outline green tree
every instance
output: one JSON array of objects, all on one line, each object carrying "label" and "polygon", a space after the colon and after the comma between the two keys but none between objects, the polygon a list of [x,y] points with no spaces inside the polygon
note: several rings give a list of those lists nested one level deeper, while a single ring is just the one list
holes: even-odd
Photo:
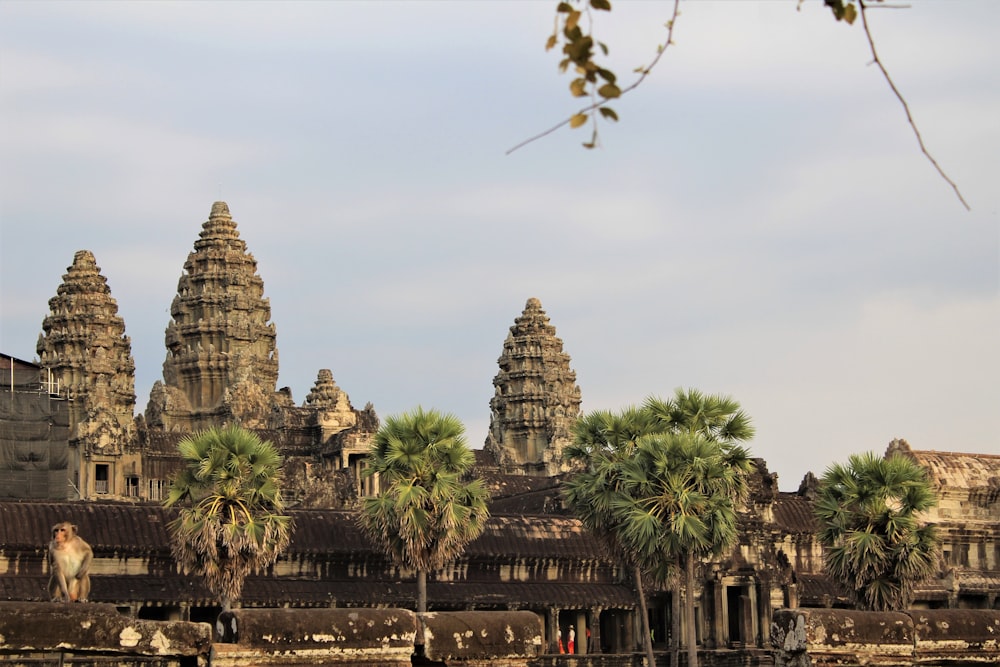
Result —
[{"label": "green tree", "polygon": [[755,432],[749,417],[741,408],[739,403],[731,397],[719,394],[707,395],[696,389],[687,389],[677,388],[672,398],[648,397],[643,406],[661,426],[660,431],[678,433],[685,432],[699,435],[709,440],[725,444],[734,444],[752,439]]},{"label": "green tree", "polygon": [[474,462],[474,455],[465,442],[463,425],[456,417],[417,407],[414,411],[389,417],[373,439],[367,458],[366,477],[377,476],[380,491],[377,496],[363,498],[358,521],[361,528],[383,551],[399,565],[413,568],[417,573],[418,597],[417,612],[427,611],[427,572],[440,569],[460,556],[468,544],[483,532],[488,516],[488,492],[481,479],[466,481],[466,476]]},{"label": "green tree", "polygon": [[836,464],[828,468],[820,481],[815,513],[820,525],[819,539],[825,548],[825,564],[829,574],[849,591],[857,605],[868,610],[904,610],[912,602],[914,586],[932,574],[936,569],[940,544],[934,525],[925,523],[921,515],[937,504],[937,499],[924,469],[909,457],[898,453],[884,458],[870,452],[851,456],[847,465]]},{"label": "green tree", "polygon": [[[639,590],[648,661],[653,659],[641,580],[644,571],[662,583],[683,572],[688,625],[688,665],[697,665],[697,650],[693,617],[694,609],[695,565],[700,558],[726,550],[736,539],[737,507],[747,494],[747,477],[752,467],[747,450],[730,442],[720,442],[707,436],[726,432],[730,440],[753,435],[749,420],[732,400],[679,389],[673,401],[649,398],[642,409],[630,408],[618,415],[602,412],[589,414],[576,423],[574,446],[567,448],[566,456],[581,463],[584,469],[565,483],[566,500],[585,524],[603,538],[621,560],[632,565]],[[679,598],[674,594],[674,665],[679,642]],[[657,409],[672,406],[677,409],[665,412]]]},{"label": "green tree", "polygon": [[238,426],[230,426],[223,429],[212,428],[184,438],[178,446],[184,466],[173,478],[168,497],[164,503],[166,507],[180,506],[178,516],[167,525],[173,539],[171,545],[173,556],[183,569],[203,576],[207,586],[221,601],[224,611],[240,598],[245,578],[251,573],[267,569],[288,546],[293,528],[291,517],[282,514],[283,505],[281,497],[282,459],[271,443]]},{"label": "green tree", "polygon": [[[721,394],[706,394],[696,389],[676,388],[672,398],[648,397],[643,406],[660,425],[661,430],[670,433],[696,435],[711,441],[727,445],[734,445],[751,439],[755,432],[750,419],[735,399]],[[679,621],[679,600],[674,596],[674,612],[672,616],[672,636],[679,639],[680,634]],[[693,622],[689,621],[687,642],[690,660],[692,654],[696,655],[694,648],[695,638]],[[676,639],[673,645],[674,665],[678,662],[679,643]],[[693,578],[685,584],[686,591],[692,591]],[[686,600],[693,606],[693,593],[688,593]],[[688,565],[678,560],[678,565]],[[692,606],[688,616],[694,611]]]},{"label": "green tree", "polygon": [[563,483],[563,492],[567,502],[584,525],[602,540],[611,555],[632,573],[640,608],[643,642],[649,666],[655,664],[651,639],[641,560],[629,544],[622,541],[616,528],[621,524],[618,514],[622,504],[631,501],[619,468],[634,455],[638,439],[653,432],[657,425],[648,411],[628,408],[620,412],[598,411],[587,414],[576,421],[573,428],[574,442],[564,450],[564,457],[580,466],[581,470]]}]

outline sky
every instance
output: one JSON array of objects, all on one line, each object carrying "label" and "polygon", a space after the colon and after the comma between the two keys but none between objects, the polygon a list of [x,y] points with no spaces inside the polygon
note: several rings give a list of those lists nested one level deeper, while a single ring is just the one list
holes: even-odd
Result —
[{"label": "sky", "polygon": [[[874,65],[861,26],[835,22],[820,0],[683,1],[670,47],[646,81],[613,105],[621,121],[600,124],[600,147],[583,149],[591,130],[563,128],[508,155],[507,149],[569,117],[581,106],[545,43],[553,27],[555,1],[117,2],[0,0],[0,352],[31,361],[48,305],[78,249],[94,252],[132,340],[139,413],[162,370],[169,310],[186,259],[215,200],[225,200],[258,266],[277,330],[280,382],[300,405],[325,367],[358,409],[371,402],[382,417],[421,406],[455,414],[465,423],[469,446],[483,447],[503,339],[530,297],[539,298],[571,357],[586,411],[624,408],[683,386],[733,396],[752,417],[758,434],[748,445],[791,492],[806,474],[904,437],[914,449],[1000,454],[1000,48],[995,39],[1000,7],[994,0],[916,0],[906,9],[873,9],[868,17],[880,56],[904,96],[928,148],[969,202],[969,212],[921,153],[902,107]],[[594,17],[594,32],[610,48],[607,65],[628,85],[665,40],[670,2],[615,2],[613,12]]]}]

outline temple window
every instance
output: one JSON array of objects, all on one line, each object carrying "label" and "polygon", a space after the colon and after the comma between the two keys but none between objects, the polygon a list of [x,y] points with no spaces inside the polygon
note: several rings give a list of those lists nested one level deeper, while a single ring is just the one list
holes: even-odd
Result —
[{"label": "temple window", "polygon": [[148,500],[155,501],[160,501],[165,498],[169,487],[169,483],[163,480],[157,479],[150,479],[148,482]]},{"label": "temple window", "polygon": [[95,464],[95,473],[94,477],[95,481],[95,492],[98,494],[106,494],[110,493],[110,486],[109,481],[110,477],[108,464]]}]

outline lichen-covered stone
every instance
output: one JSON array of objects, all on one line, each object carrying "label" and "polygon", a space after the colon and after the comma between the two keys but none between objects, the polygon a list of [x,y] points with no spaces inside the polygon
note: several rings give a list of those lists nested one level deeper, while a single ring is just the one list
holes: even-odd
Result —
[{"label": "lichen-covered stone", "polygon": [[534,657],[543,651],[542,619],[531,611],[483,611],[479,612],[435,612],[418,614],[421,626],[421,638],[424,646],[423,653],[426,659],[440,661],[485,661]]},{"label": "lichen-covered stone", "polygon": [[944,664],[967,665],[1000,663],[1000,610],[909,610],[902,612],[873,612],[832,609],[783,609],[774,612],[771,636],[776,667],[807,667],[811,665],[866,666],[908,666],[922,664]]},{"label": "lichen-covered stone", "polygon": [[353,651],[372,649],[404,649],[412,651],[417,629],[416,615],[411,611],[403,609],[368,608],[360,609],[234,609],[221,614],[216,626],[216,634],[222,642],[275,649],[317,647],[338,651]]},{"label": "lichen-covered stone", "polygon": [[942,609],[938,610],[912,610],[908,612],[913,621],[917,655],[928,664],[934,660],[953,661],[970,656],[979,656],[984,664],[1000,664],[1000,610]]},{"label": "lichen-covered stone", "polygon": [[207,624],[178,621],[156,621],[133,619],[118,613],[115,605],[80,603],[10,602],[0,602],[0,662],[4,661],[3,654],[54,651],[69,651],[75,654],[90,652],[108,654],[161,656],[208,656],[211,644],[211,626]]}]

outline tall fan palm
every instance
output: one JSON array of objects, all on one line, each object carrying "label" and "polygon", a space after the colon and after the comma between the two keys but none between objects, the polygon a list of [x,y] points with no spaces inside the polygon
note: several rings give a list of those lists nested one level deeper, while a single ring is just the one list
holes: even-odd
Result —
[{"label": "tall fan palm", "polygon": [[464,478],[474,462],[474,454],[465,444],[464,427],[456,417],[417,407],[414,411],[389,417],[373,439],[364,476],[377,476],[381,491],[377,496],[364,498],[358,520],[363,531],[399,565],[413,568],[417,572],[418,594],[417,612],[427,610],[427,572],[438,570],[461,555],[467,544],[483,532],[488,516],[488,492],[481,479],[466,482]]},{"label": "tall fan palm", "polygon": [[909,457],[898,453],[885,458],[870,452],[851,456],[847,465],[836,464],[828,468],[821,479],[815,513],[821,525],[819,540],[826,547],[825,564],[830,574],[850,591],[855,603],[868,610],[904,610],[912,602],[914,586],[932,574],[936,568],[940,543],[935,527],[922,521],[920,516],[938,503],[924,469]]},{"label": "tall fan palm", "polygon": [[[683,572],[685,583],[689,665],[697,665],[694,613],[695,564],[701,557],[727,549],[736,538],[736,509],[746,495],[751,464],[747,450],[732,443],[752,437],[754,428],[735,400],[720,396],[707,396],[696,390],[678,390],[673,400],[649,398],[641,409],[629,408],[619,414],[602,411],[588,414],[575,424],[573,445],[566,449],[566,457],[581,463],[583,470],[566,481],[564,491],[567,501],[586,526],[602,537],[616,555],[634,571],[639,593],[647,658],[652,665],[653,658],[641,579],[643,571],[662,582]],[[679,596],[674,594],[673,639],[676,665],[679,633]]]},{"label": "tall fan palm", "polygon": [[173,537],[171,547],[174,558],[184,570],[202,575],[209,589],[220,598],[225,611],[240,597],[245,579],[250,573],[267,569],[288,546],[293,526],[291,518],[281,514],[283,507],[281,496],[282,459],[270,442],[263,441],[255,434],[237,426],[221,429],[210,429],[185,438],[178,445],[184,466],[174,477],[165,506],[181,505],[178,516],[167,525]]},{"label": "tall fan palm", "polygon": [[642,633],[648,664],[655,664],[640,560],[628,545],[623,544],[617,528],[621,522],[618,512],[623,504],[630,501],[630,489],[625,487],[621,468],[634,454],[639,438],[652,432],[656,425],[648,411],[628,408],[620,412],[598,411],[587,414],[576,421],[573,428],[574,442],[564,450],[564,457],[580,466],[581,470],[563,483],[563,492],[567,502],[584,525],[602,540],[609,551],[625,567],[632,571],[641,613]]},{"label": "tall fan palm", "polygon": [[737,537],[737,510],[748,494],[748,477],[753,465],[745,448],[711,441],[697,433],[683,432],[650,435],[639,439],[634,457],[625,463],[621,472],[631,501],[620,506],[617,512],[622,519],[619,529],[623,542],[629,545],[647,569],[661,572],[670,563],[676,572],[684,572],[687,664],[694,667],[698,664],[694,614],[695,566],[704,557],[721,553],[732,545]]},{"label": "tall fan palm", "polygon": [[657,397],[648,397],[643,406],[660,423],[662,432],[683,432],[696,433],[709,440],[732,444],[749,440],[754,436],[754,430],[750,418],[741,408],[739,403],[731,397],[719,394],[706,394],[696,389],[685,389],[677,388],[672,398],[664,399]]}]

